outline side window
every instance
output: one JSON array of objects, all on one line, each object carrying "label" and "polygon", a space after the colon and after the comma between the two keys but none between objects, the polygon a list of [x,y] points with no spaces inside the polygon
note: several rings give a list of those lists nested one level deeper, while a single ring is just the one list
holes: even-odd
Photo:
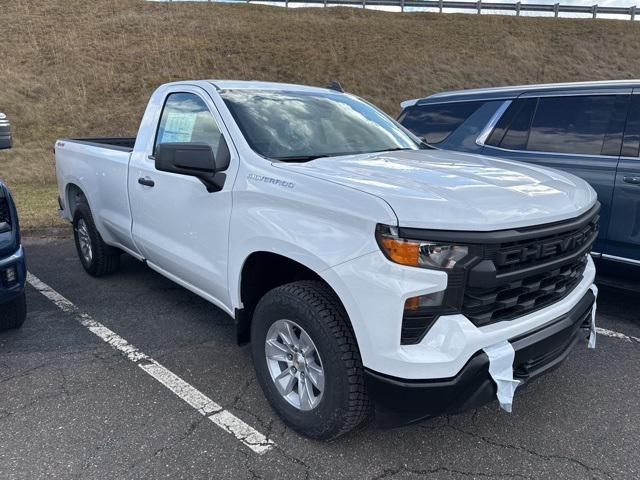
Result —
[{"label": "side window", "polygon": [[215,155],[218,151],[218,146],[221,138],[221,134],[213,117],[203,100],[195,94],[187,93],[172,93],[167,98],[161,116],[154,148],[154,154],[158,144],[179,142],[183,143],[196,142],[208,143],[212,148]]},{"label": "side window", "polygon": [[638,157],[640,149],[640,93],[632,95],[631,103],[626,125],[621,156],[632,157]]},{"label": "side window", "polygon": [[448,138],[453,132],[463,124],[466,119],[485,103],[480,101],[473,102],[458,102],[446,104],[420,105],[409,107],[401,116],[399,120],[401,124],[417,136],[422,137],[430,144],[437,144],[442,142]]},{"label": "side window", "polygon": [[516,150],[523,150],[526,148],[532,116],[535,110],[537,99],[533,98],[527,99],[520,99],[513,101],[498,122],[495,128],[489,137],[486,142],[487,145],[498,146],[502,148]]},{"label": "side window", "polygon": [[602,153],[604,141],[616,106],[616,95],[592,96],[544,97],[539,99],[537,108],[532,122],[527,145],[527,150],[534,151],[598,155]]}]

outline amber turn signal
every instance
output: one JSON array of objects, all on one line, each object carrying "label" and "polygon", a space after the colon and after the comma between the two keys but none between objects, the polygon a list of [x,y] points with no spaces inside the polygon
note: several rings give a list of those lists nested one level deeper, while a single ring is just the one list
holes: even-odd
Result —
[{"label": "amber turn signal", "polygon": [[384,249],[388,257],[393,261],[400,264],[412,266],[416,266],[419,264],[420,248],[420,243],[386,236],[381,236],[380,241],[381,245]]}]

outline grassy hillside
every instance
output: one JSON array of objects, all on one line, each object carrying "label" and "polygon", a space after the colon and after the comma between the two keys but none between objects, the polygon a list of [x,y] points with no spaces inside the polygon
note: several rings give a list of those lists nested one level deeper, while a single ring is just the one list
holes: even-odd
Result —
[{"label": "grassy hillside", "polygon": [[637,47],[640,25],[627,21],[553,19],[444,14],[392,13],[346,8],[289,9],[248,5],[146,3],[141,0],[39,0],[11,0],[0,6],[0,111],[6,111],[14,125],[16,145],[13,151],[0,152],[0,175],[13,188],[27,228],[55,225],[55,178],[51,148],[56,137],[134,134],[150,93],[161,82],[192,78],[224,78],[270,80],[322,85],[338,78],[346,88],[396,115],[401,100],[446,89],[521,83],[640,77],[640,51]]}]

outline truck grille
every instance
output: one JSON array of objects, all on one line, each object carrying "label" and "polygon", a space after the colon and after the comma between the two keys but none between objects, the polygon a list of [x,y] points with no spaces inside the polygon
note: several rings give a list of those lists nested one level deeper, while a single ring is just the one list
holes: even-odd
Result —
[{"label": "truck grille", "polygon": [[579,284],[586,266],[586,259],[584,255],[580,260],[554,269],[516,280],[491,288],[467,288],[463,300],[462,313],[477,326],[481,326],[505,320],[510,320],[548,306],[558,301],[567,295]]},{"label": "truck grille", "polygon": [[566,256],[578,250],[585,245],[594,241],[599,229],[599,214],[591,217],[589,222],[582,226],[561,232],[536,238],[510,242],[496,245],[485,245],[485,258],[492,260],[498,273],[515,271],[547,261]]},{"label": "truck grille", "polygon": [[599,206],[581,217],[570,221],[511,232],[505,239],[484,245],[481,255],[482,260],[470,269],[461,308],[462,313],[478,327],[519,317],[548,306],[564,298],[580,283],[586,266],[588,253],[599,232]]},{"label": "truck grille", "polygon": [[414,312],[404,312],[401,333],[401,345],[419,344],[440,315],[462,313],[475,325],[479,327],[520,317],[556,303],[573,291],[582,280],[591,248],[598,235],[600,206],[598,202],[591,210],[574,219],[532,227],[486,232],[469,232],[413,229],[407,228],[399,229],[402,237],[420,240],[467,245],[470,253],[449,272],[444,304],[437,307],[426,307]]}]

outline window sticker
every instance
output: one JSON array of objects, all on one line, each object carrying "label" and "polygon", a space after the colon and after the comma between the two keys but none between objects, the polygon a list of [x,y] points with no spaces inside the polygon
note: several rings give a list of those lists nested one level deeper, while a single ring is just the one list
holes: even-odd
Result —
[{"label": "window sticker", "polygon": [[196,115],[190,112],[169,111],[167,114],[162,141],[163,143],[186,142],[190,142],[192,137],[193,132],[196,119]]}]

